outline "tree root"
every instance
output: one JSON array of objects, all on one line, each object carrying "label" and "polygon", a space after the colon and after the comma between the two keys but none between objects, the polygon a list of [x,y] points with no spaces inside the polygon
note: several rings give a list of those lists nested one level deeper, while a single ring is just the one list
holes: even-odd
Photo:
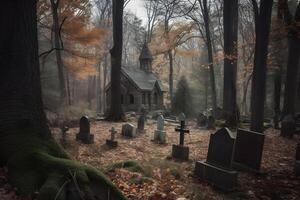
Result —
[{"label": "tree root", "polygon": [[[39,191],[38,198],[40,200],[119,200],[123,200],[127,199],[116,186],[99,171],[91,166],[85,165],[71,159],[57,143],[51,138],[45,141],[37,137],[30,138],[32,142],[26,142],[29,137],[20,139],[20,135],[18,135],[18,141],[24,141],[23,145],[11,151],[11,155],[7,158],[7,164],[10,181],[13,186],[17,187],[19,193],[24,194],[29,194]],[[20,146],[19,142],[15,142]]]}]

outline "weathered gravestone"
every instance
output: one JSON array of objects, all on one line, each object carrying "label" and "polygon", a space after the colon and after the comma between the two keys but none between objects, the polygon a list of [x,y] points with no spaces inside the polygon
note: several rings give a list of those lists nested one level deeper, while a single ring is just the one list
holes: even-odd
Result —
[{"label": "weathered gravestone", "polygon": [[137,125],[138,129],[137,127],[139,133],[143,133],[145,130],[144,126],[145,128],[145,116],[144,115],[140,115],[138,119],[138,127]]},{"label": "weathered gravestone", "polygon": [[116,141],[115,140],[115,135],[117,132],[113,126],[110,131],[111,135],[111,139],[106,140],[106,145],[107,145],[114,148],[118,146],[118,142]]},{"label": "weathered gravestone", "polygon": [[136,137],[136,133],[137,131],[134,125],[130,124],[131,123],[127,123],[122,126],[122,130],[121,135],[125,136],[126,137],[131,138]]},{"label": "weathered gravestone", "polygon": [[207,161],[197,161],[195,166],[195,170],[194,172],[197,177],[210,183],[223,190],[230,191],[234,189],[236,185],[237,181],[237,177],[238,173],[232,169],[232,162],[234,150],[235,135],[226,128],[222,128],[215,133],[210,135],[210,139],[207,157]]},{"label": "weathered gravestone", "polygon": [[64,147],[67,145],[67,132],[69,129],[70,128],[66,125],[64,125],[61,127],[62,139],[61,137],[61,142]]},{"label": "weathered gravestone", "polygon": [[203,113],[199,113],[197,117],[197,125],[201,127],[202,127],[206,126],[207,122],[207,118]]},{"label": "weathered gravestone", "polygon": [[284,137],[288,137],[292,138],[294,133],[295,133],[296,129],[296,124],[295,120],[292,115],[288,115],[284,117],[281,123],[281,133],[280,135]]},{"label": "weathered gravestone", "polygon": [[189,133],[189,131],[190,130],[186,129],[185,120],[185,115],[182,113],[181,113],[178,118],[180,122],[180,127],[175,128],[175,131],[180,133],[180,140],[179,145],[173,145],[172,148],[172,157],[176,159],[183,160],[188,160],[189,158],[189,147],[185,146],[184,145],[184,137],[185,133]]},{"label": "weathered gravestone", "polygon": [[295,172],[296,176],[300,176],[300,144],[299,142],[296,148],[296,155],[295,168]]},{"label": "weathered gravestone", "polygon": [[237,130],[237,135],[235,143],[235,148],[233,166],[238,169],[243,169],[255,172],[259,172],[261,163],[265,135],[257,132],[240,129]]},{"label": "weathered gravestone", "polygon": [[206,130],[207,129],[215,129],[215,120],[213,116],[209,116],[207,120]]},{"label": "weathered gravestone", "polygon": [[165,121],[163,116],[162,114],[158,116],[157,121],[157,130],[155,130],[154,135],[154,142],[157,142],[162,144],[166,143],[166,132],[164,131],[164,127]]},{"label": "weathered gravestone", "polygon": [[80,123],[80,130],[79,132],[76,136],[76,140],[80,140],[84,143],[86,144],[90,144],[94,142],[94,135],[90,133],[90,122],[88,117],[87,116],[83,116],[82,118],[81,116]]}]

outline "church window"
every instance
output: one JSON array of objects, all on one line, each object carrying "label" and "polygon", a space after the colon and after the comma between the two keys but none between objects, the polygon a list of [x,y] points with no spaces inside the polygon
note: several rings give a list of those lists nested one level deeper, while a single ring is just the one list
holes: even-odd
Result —
[{"label": "church window", "polygon": [[130,94],[129,96],[130,104],[134,104],[134,95]]}]

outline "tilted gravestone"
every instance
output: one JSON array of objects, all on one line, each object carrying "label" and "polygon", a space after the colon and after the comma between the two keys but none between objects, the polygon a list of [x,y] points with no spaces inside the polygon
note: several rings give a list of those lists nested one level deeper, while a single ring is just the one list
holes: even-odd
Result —
[{"label": "tilted gravestone", "polygon": [[127,123],[122,126],[122,130],[121,135],[125,136],[126,137],[131,138],[136,137],[136,135],[137,131],[135,126],[129,123]]},{"label": "tilted gravestone", "polygon": [[190,130],[186,129],[185,120],[185,115],[182,113],[181,113],[178,118],[180,122],[180,127],[175,128],[175,131],[180,133],[180,140],[179,145],[173,145],[172,148],[172,157],[176,159],[183,160],[188,160],[189,158],[189,147],[185,146],[184,145],[184,135],[187,133],[189,133],[189,131]]},{"label": "tilted gravestone", "polygon": [[237,183],[237,172],[232,169],[232,163],[234,150],[235,136],[232,132],[226,128],[222,128],[215,133],[210,135],[210,139],[207,157],[207,161],[197,161],[195,166],[195,170],[194,172],[197,177],[210,183],[223,190],[230,191],[234,189]]},{"label": "tilted gravestone", "polygon": [[81,116],[80,123],[80,130],[79,132],[76,136],[76,140],[80,140],[84,143],[86,144],[90,144],[94,142],[94,135],[90,133],[90,122],[88,117],[87,116],[83,116],[82,118]]},{"label": "tilted gravestone", "polygon": [[300,143],[298,143],[296,149],[296,157],[295,161],[296,159],[295,164],[295,172],[296,176],[300,176]]},{"label": "tilted gravestone", "polygon": [[111,139],[106,140],[106,145],[107,145],[114,148],[118,146],[118,142],[116,141],[115,140],[115,135],[117,132],[113,126],[110,131],[111,135]]},{"label": "tilted gravestone", "polygon": [[197,117],[197,125],[201,127],[203,127],[207,125],[207,118],[203,113],[199,113]]},{"label": "tilted gravestone", "polygon": [[235,168],[239,169],[243,169],[255,172],[259,172],[260,168],[263,150],[265,135],[257,132],[240,129],[237,130],[237,135],[235,143],[235,148],[234,159],[233,164]]},{"label": "tilted gravestone", "polygon": [[157,142],[162,144],[166,143],[166,132],[164,130],[165,120],[163,116],[164,115],[159,115],[157,119],[157,128],[154,133],[154,142]]}]

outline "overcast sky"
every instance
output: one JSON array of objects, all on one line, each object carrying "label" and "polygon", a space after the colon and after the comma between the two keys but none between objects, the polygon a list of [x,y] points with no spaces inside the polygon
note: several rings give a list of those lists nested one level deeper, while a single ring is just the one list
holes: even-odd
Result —
[{"label": "overcast sky", "polygon": [[139,18],[143,20],[143,24],[147,23],[146,22],[146,11],[144,7],[144,0],[130,0],[130,1],[127,5],[125,9],[125,10],[129,10],[130,11],[134,14],[138,16]]}]

